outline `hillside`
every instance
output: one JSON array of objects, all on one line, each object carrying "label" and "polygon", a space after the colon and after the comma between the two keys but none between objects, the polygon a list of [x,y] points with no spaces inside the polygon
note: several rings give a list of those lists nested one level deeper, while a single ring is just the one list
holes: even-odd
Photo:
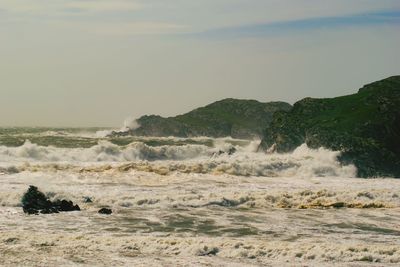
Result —
[{"label": "hillside", "polygon": [[400,177],[400,76],[395,76],[364,86],[356,94],[328,99],[320,99],[306,98],[294,104],[293,109],[287,112],[280,112],[276,113],[272,122],[265,132],[263,141],[259,147],[263,150],[274,150],[280,152],[289,152],[304,143],[313,148],[324,147],[335,150],[344,151],[339,159],[343,164],[354,163],[357,167],[359,177],[384,176],[393,176]]},{"label": "hillside", "polygon": [[275,102],[263,103],[253,100],[225,99],[194,110],[185,114],[174,117],[163,118],[163,117],[154,115],[141,117],[137,121],[140,127],[123,133],[114,133],[114,135],[160,136],[192,137],[197,136],[222,137],[230,136],[234,138],[244,138],[248,139],[256,137],[261,137],[265,129],[272,120],[273,114],[277,111],[287,111],[291,109],[291,105],[284,102]]}]

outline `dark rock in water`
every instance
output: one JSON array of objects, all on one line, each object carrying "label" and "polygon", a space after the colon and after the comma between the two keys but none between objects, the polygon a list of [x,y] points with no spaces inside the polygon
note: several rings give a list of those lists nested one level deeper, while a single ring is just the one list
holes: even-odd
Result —
[{"label": "dark rock in water", "polygon": [[220,151],[213,153],[213,156],[220,156],[224,154],[233,155],[235,152],[236,154],[237,149],[235,147],[231,147],[227,150],[229,151],[218,150]]},{"label": "dark rock in water", "polygon": [[219,150],[219,151],[213,154],[213,156],[219,156],[224,154],[225,152],[221,150]]},{"label": "dark rock in water", "polygon": [[109,215],[112,214],[112,210],[107,208],[103,208],[99,210],[98,213],[103,214]]},{"label": "dark rock in water", "polygon": [[213,205],[225,207],[236,207],[248,201],[248,199],[244,198],[243,198],[238,201],[224,198],[220,201],[213,201],[206,204],[205,206],[209,206]]},{"label": "dark rock in water", "polygon": [[84,197],[84,203],[92,203],[93,202],[91,198],[89,197]]},{"label": "dark rock in water", "polygon": [[19,239],[14,237],[10,237],[12,238],[9,238],[5,240],[4,239],[4,243],[9,244],[13,244],[18,243]]},{"label": "dark rock in water", "polygon": [[342,202],[336,202],[331,204],[328,206],[335,208],[344,208],[346,207],[346,203]]},{"label": "dark rock in water", "polygon": [[33,186],[30,186],[27,192],[23,196],[21,201],[23,206],[23,210],[25,213],[32,214],[37,214],[41,211],[47,211],[51,209],[52,208],[52,204],[50,200],[41,192],[39,191],[37,187]]},{"label": "dark rock in water", "polygon": [[236,153],[237,149],[234,147],[230,147],[228,151],[228,155],[234,155],[232,154]]},{"label": "dark rock in water", "polygon": [[78,205],[74,205],[72,201],[64,200],[57,200],[53,202],[48,199],[43,193],[39,191],[37,187],[31,185],[28,190],[24,195],[21,200],[24,212],[28,214],[40,214],[38,213],[47,214],[71,211],[80,211],[80,207]]},{"label": "dark rock in water", "polygon": [[53,202],[54,207],[59,211],[63,212],[74,211],[80,211],[80,207],[78,205],[74,205],[72,201],[64,200],[55,200],[57,201]]},{"label": "dark rock in water", "polygon": [[197,256],[213,256],[217,255],[218,252],[219,254],[219,249],[216,247],[215,247],[211,249],[209,249],[206,245],[205,247],[197,252]]}]

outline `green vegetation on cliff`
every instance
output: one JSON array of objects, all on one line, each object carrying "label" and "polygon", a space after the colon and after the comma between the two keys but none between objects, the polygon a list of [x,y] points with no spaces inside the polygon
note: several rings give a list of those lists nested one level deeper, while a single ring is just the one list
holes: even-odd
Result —
[{"label": "green vegetation on cliff", "polygon": [[362,177],[383,176],[393,176],[400,177],[400,76],[395,76],[364,86],[357,94],[327,99],[320,99],[306,98],[294,104],[293,109],[287,112],[277,112],[272,122],[265,132],[260,148],[265,150],[272,148],[279,152],[288,152],[293,150],[298,146],[305,143],[312,148],[324,147],[343,152],[339,159],[344,164],[353,163],[358,169],[358,175]]},{"label": "green vegetation on cliff", "polygon": [[174,117],[165,118],[154,115],[141,117],[137,121],[140,127],[121,134],[124,135],[152,136],[166,136],[189,137],[199,136],[220,137],[230,136],[234,138],[248,138],[261,137],[265,128],[269,125],[275,112],[284,110],[287,111],[291,109],[291,105],[284,102],[277,102],[263,103],[253,100],[225,99],[194,110],[188,113]]}]

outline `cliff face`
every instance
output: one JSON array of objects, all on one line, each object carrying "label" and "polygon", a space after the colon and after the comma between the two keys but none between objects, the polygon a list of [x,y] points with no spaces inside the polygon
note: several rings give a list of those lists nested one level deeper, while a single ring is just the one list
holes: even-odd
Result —
[{"label": "cliff face", "polygon": [[269,125],[276,111],[287,111],[291,109],[291,105],[284,102],[277,102],[263,103],[253,100],[225,99],[194,110],[188,113],[174,117],[164,118],[156,115],[144,116],[138,119],[139,128],[122,133],[118,135],[156,136],[160,137],[165,136],[190,137],[198,136],[221,137],[230,136],[234,138],[244,138],[248,139],[256,137],[262,137],[264,129]]},{"label": "cliff face", "polygon": [[277,112],[272,122],[265,132],[260,148],[265,151],[272,147],[279,152],[289,152],[304,143],[313,148],[324,147],[335,150],[344,151],[339,159],[344,164],[351,163],[357,165],[359,177],[384,176],[391,176],[400,177],[400,76],[395,76],[364,86],[356,94],[328,99],[318,99],[306,98],[294,104],[293,109],[287,112]]}]

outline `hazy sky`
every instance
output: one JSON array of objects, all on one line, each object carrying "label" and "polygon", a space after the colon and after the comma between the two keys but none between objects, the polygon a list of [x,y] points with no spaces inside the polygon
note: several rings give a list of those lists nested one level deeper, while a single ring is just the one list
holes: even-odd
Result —
[{"label": "hazy sky", "polygon": [[400,0],[0,0],[0,126],[119,126],[126,117],[146,114],[175,115],[223,98],[231,97],[267,101],[284,100],[292,103],[304,97],[328,97],[352,93],[364,84],[400,73]]}]

